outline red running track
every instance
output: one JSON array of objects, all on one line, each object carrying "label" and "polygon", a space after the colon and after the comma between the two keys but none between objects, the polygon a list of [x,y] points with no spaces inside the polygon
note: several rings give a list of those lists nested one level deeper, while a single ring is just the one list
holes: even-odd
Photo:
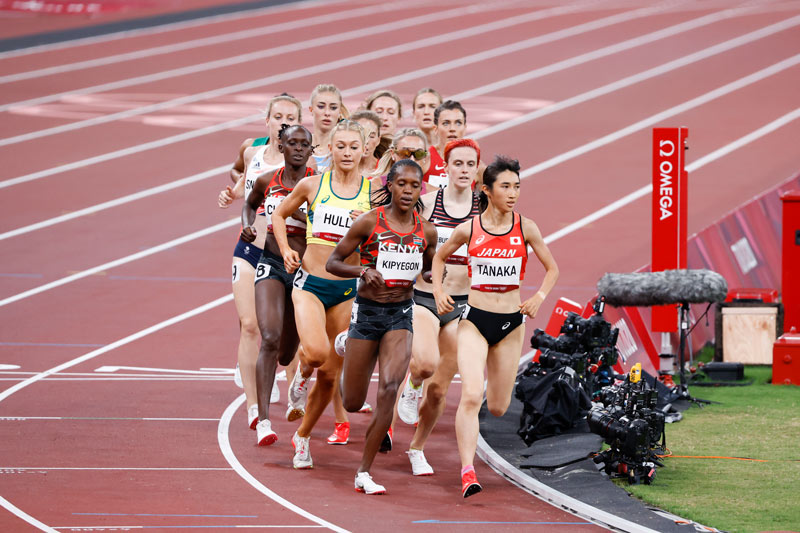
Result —
[{"label": "red running track", "polygon": [[[289,440],[295,425],[277,420],[278,444],[264,449],[256,447],[228,371],[234,363],[238,333],[227,274],[236,234],[234,212],[215,208],[216,192],[229,182],[225,170],[242,138],[262,133],[257,110],[271,95],[285,90],[305,98],[316,83],[331,82],[343,89],[350,109],[372,90],[389,85],[409,101],[419,87],[430,86],[462,100],[469,113],[469,127],[487,155],[506,153],[520,158],[525,176],[520,210],[538,222],[563,272],[555,291],[529,328],[543,325],[558,295],[585,302],[604,271],[632,271],[649,261],[649,205],[645,194],[596,219],[590,215],[648,185],[650,128],[683,125],[690,128],[690,232],[698,230],[800,169],[796,140],[800,135],[795,87],[800,83],[800,2],[654,2],[588,1],[565,5],[536,1],[488,4],[365,1],[301,6],[259,15],[17,55],[0,55],[0,150],[4,171],[1,181],[0,256],[0,458],[0,530],[93,528],[226,529],[235,526],[317,526],[359,531],[387,524],[407,530],[493,529],[577,531],[596,527],[538,500],[478,464],[485,492],[463,501],[458,492],[458,462],[452,426],[459,386],[453,385],[445,415],[425,450],[437,474],[425,480],[411,477],[405,453],[411,428],[399,427],[394,451],[377,459],[372,474],[390,490],[386,498],[367,498],[350,489],[369,417],[353,414],[353,440],[347,447],[324,446],[333,418],[325,416],[312,436],[315,471],[293,472]],[[525,291],[535,292],[540,273],[531,271]],[[129,367],[97,373],[103,366]]]}]

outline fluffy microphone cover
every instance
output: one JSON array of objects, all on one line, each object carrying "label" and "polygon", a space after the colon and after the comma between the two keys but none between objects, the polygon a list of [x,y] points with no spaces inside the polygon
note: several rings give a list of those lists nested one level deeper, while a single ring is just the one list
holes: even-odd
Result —
[{"label": "fluffy microphone cover", "polygon": [[695,270],[669,270],[650,273],[607,273],[599,280],[597,287],[600,295],[605,296],[607,304],[617,307],[624,306],[652,306],[669,304],[719,302],[724,301],[727,294],[727,282],[719,273],[703,269]]}]

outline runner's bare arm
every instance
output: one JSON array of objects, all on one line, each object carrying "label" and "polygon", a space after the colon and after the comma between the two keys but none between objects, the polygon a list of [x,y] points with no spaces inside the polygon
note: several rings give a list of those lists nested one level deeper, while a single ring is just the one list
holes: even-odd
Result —
[{"label": "runner's bare arm", "polygon": [[289,246],[286,227],[286,219],[304,203],[312,204],[313,198],[313,193],[318,189],[321,176],[313,176],[300,181],[293,190],[279,205],[273,213],[271,218],[274,236],[283,256],[285,268],[290,273],[295,272],[302,262],[298,253]]},{"label": "runner's bare arm", "polygon": [[268,185],[271,181],[275,171],[274,170],[269,172],[261,174],[256,180],[253,189],[243,203],[242,214],[242,227],[241,238],[247,242],[253,242],[257,234],[254,224],[257,214],[258,208],[262,205]]},{"label": "runner's bare arm", "polygon": [[244,161],[244,153],[247,148],[251,146],[254,140],[253,138],[248,138],[242,143],[238,151],[237,159],[234,162],[229,172],[230,177],[233,183],[237,183],[244,173],[245,168]]},{"label": "runner's bare arm", "polygon": [[326,270],[332,274],[344,278],[356,278],[360,277],[369,285],[376,287],[383,287],[385,283],[381,274],[375,268],[366,268],[359,265],[351,265],[344,263],[372,233],[377,222],[377,213],[373,210],[365,213],[358,217],[342,239],[337,244],[326,264]]},{"label": "runner's bare arm", "polygon": [[433,294],[436,301],[438,313],[442,315],[447,313],[453,310],[454,300],[443,290],[443,282],[445,265],[446,259],[456,251],[460,247],[468,242],[470,235],[472,221],[470,220],[457,226],[447,241],[439,248],[434,257],[432,265],[432,278]]},{"label": "runner's bare arm", "polygon": [[433,259],[435,255],[438,241],[438,235],[434,225],[423,218],[423,227],[426,243],[426,247],[423,253],[423,263],[421,275],[423,280],[430,283],[431,279],[431,271]]},{"label": "runner's bare arm", "polygon": [[527,315],[533,319],[542,303],[554,286],[559,276],[559,269],[551,253],[544,240],[538,227],[532,220],[522,217],[522,229],[525,236],[526,243],[530,245],[539,261],[545,269],[545,275],[540,286],[538,291],[530,298],[524,301],[520,306],[520,312]]}]

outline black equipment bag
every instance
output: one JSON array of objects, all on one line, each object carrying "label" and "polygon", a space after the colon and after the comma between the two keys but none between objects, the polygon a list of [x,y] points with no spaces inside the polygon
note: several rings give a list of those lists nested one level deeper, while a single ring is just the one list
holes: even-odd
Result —
[{"label": "black equipment bag", "polygon": [[517,432],[528,446],[536,440],[559,434],[572,427],[583,418],[591,407],[591,399],[584,389],[581,381],[571,367],[563,367],[551,371],[544,375],[535,374],[521,375],[516,388],[516,396],[523,404],[523,410],[520,417],[520,426]]}]

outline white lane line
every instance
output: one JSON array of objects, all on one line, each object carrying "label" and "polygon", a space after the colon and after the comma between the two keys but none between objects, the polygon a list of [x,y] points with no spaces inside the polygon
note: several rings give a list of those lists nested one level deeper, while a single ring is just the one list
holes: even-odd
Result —
[{"label": "white lane line", "polygon": [[[124,531],[134,529],[153,529],[152,525],[145,526],[141,525],[104,525],[100,526],[57,526],[56,530],[69,531]],[[316,525],[288,525],[284,524],[278,525],[256,524],[228,524],[226,525],[214,525],[213,527],[219,529],[288,529],[311,528],[321,528],[324,526]],[[188,530],[197,529],[205,529],[210,526],[200,525],[176,525],[174,526],[161,526],[161,528],[180,529]]]},{"label": "white lane line", "polygon": [[[441,18],[455,17],[487,11],[498,6],[497,2],[485,5],[472,5],[466,8],[458,8],[394,21],[377,25],[372,25],[310,39],[303,39],[267,49],[253,51],[212,61],[205,62],[115,81],[0,105],[0,112],[15,108],[27,107],[60,100],[68,96],[92,94],[167,79],[228,67],[234,65],[330,45],[373,35],[381,35],[390,32],[430,23]],[[219,89],[205,93],[199,93],[199,99],[206,99],[214,96],[201,96],[207,94],[218,96],[235,92],[242,86],[253,88],[252,82],[245,82],[247,85],[239,84],[221,88],[226,92],[218,93]],[[501,23],[500,29],[525,22],[537,10],[530,14],[521,16],[521,21],[516,23],[512,22],[514,16],[490,23],[490,25]],[[371,51],[368,55],[360,54],[345,59],[345,66],[351,65],[351,58],[358,62],[379,58]],[[464,38],[463,29],[448,33],[448,39]],[[324,68],[326,64],[320,64],[309,68],[316,70]],[[396,47],[377,51],[381,55]],[[576,10],[562,7],[559,12]],[[434,44],[445,42],[440,38],[436,38]],[[167,108],[175,105],[167,101]],[[299,76],[295,76],[280,79],[292,79]],[[415,41],[402,46],[414,45]],[[268,77],[263,80],[272,80],[274,77]],[[359,59],[363,56],[369,59]],[[261,85],[260,80],[254,80]],[[306,72],[307,68],[299,71]]]},{"label": "white lane line", "polygon": [[73,470],[82,471],[86,470],[89,471],[161,471],[228,471],[233,470],[229,467],[137,467],[22,467],[0,466],[0,475],[6,471],[10,470],[19,471],[31,471],[33,470],[42,471],[46,470],[51,471],[58,470],[69,471]]},{"label": "white lane line", "polygon": [[[523,124],[630,86],[735,48],[769,36],[800,24],[800,15],[765,27],[674,60],[556,103],[539,110],[503,122],[472,135],[473,138],[483,138],[500,131]],[[113,207],[211,177],[228,169],[229,164],[159,186],[47,220],[22,227],[0,234],[0,240],[27,233],[89,214]],[[535,73],[551,67],[544,67],[533,71],[457,94],[450,98],[463,100],[532,79]],[[48,171],[0,182],[0,188],[50,175]],[[741,10],[737,9],[719,12],[720,18],[735,16],[732,12]],[[362,87],[342,91],[347,94],[353,94]],[[707,23],[715,22],[710,19]]]},{"label": "white lane line", "polygon": [[[191,40],[102,57],[94,59],[62,64],[44,68],[0,76],[0,84],[14,82],[46,76],[112,64],[117,65],[123,62],[143,58],[151,59],[155,56],[186,50],[196,50],[202,47],[209,46],[262,36],[269,36],[275,38],[274,34],[279,32],[296,31],[300,24],[306,32],[312,26],[331,23],[352,18],[378,14],[387,11],[395,11],[401,6],[408,7],[409,2],[395,2],[368,6],[274,24],[223,34]],[[436,13],[431,16],[436,17]]]},{"label": "white lane line", "polygon": [[[482,138],[507,129],[513,127],[521,125],[556,112],[617,91],[621,89],[664,74],[699,61],[787,30],[800,24],[800,16],[796,16],[765,27],[657,66],[597,88],[555,103],[546,107],[497,124],[474,134],[472,138]],[[484,88],[476,88],[475,93]]]},{"label": "white lane line", "polygon": [[[473,27],[430,37],[303,68],[212,90],[176,98],[119,112],[0,139],[0,147],[66,132],[120,120],[178,106],[262,87],[271,84],[341,69],[372,60],[384,59],[388,56],[407,53],[414,50],[426,48],[507,28],[542,18],[542,13],[562,14],[576,9],[572,6],[566,6],[515,16]],[[0,106],[0,111],[19,106],[30,105],[39,98],[23,102],[17,102]],[[375,28],[362,29],[341,35],[351,35],[356,38],[371,34]],[[463,14],[467,12],[476,12],[480,9],[460,8],[453,11]],[[299,45],[294,44],[285,48],[281,53],[296,51]],[[393,26],[404,26],[409,20],[389,24]],[[229,60],[219,61],[219,66],[230,66]],[[487,10],[496,4],[486,4],[482,10]],[[307,44],[320,40],[309,40],[304,43],[303,48]],[[430,22],[430,17],[420,17]]]},{"label": "white lane line", "polygon": [[228,435],[230,422],[235,412],[245,401],[245,395],[241,394],[225,410],[220,420],[217,433],[220,450],[228,463],[240,477],[257,490],[280,505],[320,525],[341,533],[346,533],[346,530],[310,513],[273,492],[259,481],[242,466],[231,448]]},{"label": "white lane line", "polygon": [[4,299],[0,301],[0,307],[40,293],[92,275],[154,254],[213,233],[240,223],[240,219],[235,218],[192,233],[182,237],[178,238],[124,257],[77,273],[34,288]]},{"label": "white lane line", "polygon": [[105,346],[35,375],[18,384],[14,385],[0,393],[0,402],[22,389],[36,382],[56,374],[61,371],[72,367],[156,332],[210,310],[234,300],[231,293],[213,301],[149,327]]},{"label": "white lane line", "polygon": [[38,45],[19,49],[0,52],[0,60],[12,57],[16,57],[55,50],[61,51],[70,48],[147,35],[152,35],[230,21],[245,18],[259,17],[281,11],[299,11],[304,8],[342,3],[342,0],[307,0],[244,11],[219,15],[214,15],[185,21],[170,23],[144,28],[122,31],[96,36],[80,38],[48,44]]},{"label": "white lane line", "polygon": [[203,172],[134,193],[62,215],[58,216],[2,233],[0,233],[0,240],[2,240],[45,228],[52,228],[63,222],[109,209],[144,198],[186,186],[218,175],[230,168],[230,165],[224,165]]},{"label": "white lane line", "polygon": [[[520,173],[521,178],[526,178],[613,142],[665,119],[712,101],[720,97],[793,67],[800,62],[800,54],[791,57],[690,100],[628,126],[527,169]],[[0,307],[112,267],[132,261],[171,247],[176,243],[185,242],[238,223],[239,219],[232,219],[226,222],[212,227],[126,257],[55,281],[7,298],[0,301]],[[637,198],[628,196],[586,217],[559,231],[570,233],[574,224],[588,224],[594,216],[604,216],[604,210],[617,209],[616,205],[626,205]]]},{"label": "white lane line", "polygon": [[770,66],[717,88],[704,94],[646,118],[628,126],[533,166],[520,173],[520,178],[526,178],[609,144],[681,113],[688,111],[757,82],[796,66],[800,61],[800,54],[797,54]]},{"label": "white lane line", "polygon": [[1,506],[17,517],[42,531],[50,533],[58,533],[56,529],[54,529],[24,512],[10,502],[6,499],[0,496],[0,506]]},{"label": "white lane line", "polygon": [[[712,162],[769,134],[787,124],[800,118],[800,107],[793,111],[714,151],[701,158],[686,167],[687,172],[693,172]],[[608,205],[545,237],[545,242],[549,244],[586,226],[587,225],[616,211],[638,199],[652,193],[652,184],[648,184]]]},{"label": "white lane line", "polygon": [[[647,8],[613,16],[561,30],[508,45],[466,56],[439,64],[383,79],[342,91],[343,96],[350,96],[384,86],[405,82],[457,68],[528,48],[551,42],[643,16],[645,16],[655,8]],[[152,149],[166,146],[175,143],[263,119],[262,114],[254,114],[246,117],[203,128],[195,131],[187,132],[104,154],[1,181],[0,188],[3,188],[55,175],[61,173]],[[540,12],[542,19],[554,13]]]}]

